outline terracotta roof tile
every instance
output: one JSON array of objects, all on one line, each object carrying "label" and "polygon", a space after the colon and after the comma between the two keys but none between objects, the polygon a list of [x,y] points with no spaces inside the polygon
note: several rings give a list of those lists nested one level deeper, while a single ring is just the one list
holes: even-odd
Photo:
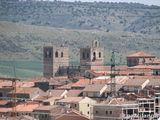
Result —
[{"label": "terracotta roof tile", "polygon": [[65,95],[68,97],[78,97],[82,92],[82,90],[69,90],[67,94]]},{"label": "terracotta roof tile", "polygon": [[61,90],[59,89],[63,90],[67,90],[71,89],[71,88],[73,84],[74,83],[69,83],[69,84],[58,87],[55,89]]},{"label": "terracotta roof tile", "polygon": [[80,79],[80,80],[73,84],[72,87],[84,87],[88,85],[89,83],[90,85],[90,79]]},{"label": "terracotta roof tile", "polygon": [[128,79],[123,86],[140,86],[144,83],[145,83],[147,79]]},{"label": "terracotta roof tile", "polygon": [[139,52],[126,56],[129,57],[151,57],[155,58],[155,56],[144,52]]},{"label": "terracotta roof tile", "polygon": [[84,98],[82,97],[67,97],[65,98],[60,100],[57,102],[65,103],[78,102],[82,100]]},{"label": "terracotta roof tile", "polygon": [[[28,87],[25,87],[21,88],[16,88],[16,93],[19,94],[25,94],[23,93],[29,94],[39,89],[40,88],[34,87],[32,88]],[[13,91],[9,92],[9,94],[13,93],[11,92]]]},{"label": "terracotta roof tile", "polygon": [[160,65],[154,65],[156,66],[151,69],[158,69],[159,70],[160,69]]},{"label": "terracotta roof tile", "polygon": [[7,104],[9,102],[6,100],[0,100],[0,106]]},{"label": "terracotta roof tile", "polygon": [[20,111],[31,112],[40,105],[38,104],[21,104],[16,106],[16,111]]},{"label": "terracotta roof tile", "polygon": [[85,87],[86,88],[82,90],[84,91],[91,91],[100,92],[100,90],[106,85],[100,84],[91,84],[93,85],[89,85]]},{"label": "terracotta roof tile", "polygon": [[90,120],[88,118],[80,114],[76,114],[78,113],[73,111],[71,112],[61,116],[55,120]]},{"label": "terracotta roof tile", "polygon": [[102,75],[104,74],[94,72],[93,70],[89,70],[85,71],[87,72],[95,77],[97,77]]},{"label": "terracotta roof tile", "polygon": [[51,92],[51,96],[54,97],[61,97],[61,95],[67,90],[48,90],[47,93],[48,95],[49,93],[48,92]]},{"label": "terracotta roof tile", "polygon": [[160,86],[160,79],[152,79],[148,80],[150,81],[148,85],[146,86]]},{"label": "terracotta roof tile", "polygon": [[61,107],[57,105],[49,105],[47,106],[40,106],[34,109],[34,111],[44,111],[42,110],[46,111],[49,111],[58,107]]}]

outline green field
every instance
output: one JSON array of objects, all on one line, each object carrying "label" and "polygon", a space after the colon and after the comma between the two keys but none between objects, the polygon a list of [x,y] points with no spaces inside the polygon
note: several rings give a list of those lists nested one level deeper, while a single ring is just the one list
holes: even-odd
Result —
[{"label": "green field", "polygon": [[[1,60],[0,63],[0,76],[5,77],[15,77],[15,76],[23,80],[25,79],[39,77],[43,76],[43,62],[41,61],[9,61]],[[70,65],[77,65],[80,63],[76,62],[70,62]]]},{"label": "green field", "polygon": [[[32,78],[37,77],[41,77],[43,72],[43,63],[40,61],[0,61],[0,75],[6,77],[15,77],[15,76],[22,79]],[[14,69],[15,67],[15,71]]]}]

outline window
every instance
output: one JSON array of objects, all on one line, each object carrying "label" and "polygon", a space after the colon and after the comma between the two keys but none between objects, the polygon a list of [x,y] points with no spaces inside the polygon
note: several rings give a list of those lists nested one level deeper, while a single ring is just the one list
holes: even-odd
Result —
[{"label": "window", "polygon": [[56,51],[55,53],[55,57],[58,57],[58,52]]},{"label": "window", "polygon": [[98,111],[96,111],[96,114],[98,114]]},{"label": "window", "polygon": [[77,104],[75,104],[75,107],[77,107]]},{"label": "window", "polygon": [[101,52],[99,52],[99,58],[101,58]]},{"label": "window", "polygon": [[93,60],[96,60],[96,53],[94,51],[93,56]]},{"label": "window", "polygon": [[45,114],[45,118],[49,117],[47,116],[49,115]]},{"label": "window", "polygon": [[106,111],[106,116],[108,113],[108,111]]},{"label": "window", "polygon": [[61,52],[61,57],[63,57],[63,52]]},{"label": "window", "polygon": [[51,53],[52,52],[46,51],[44,56],[45,58],[49,58]]},{"label": "window", "polygon": [[112,114],[112,111],[110,111],[110,114]]},{"label": "window", "polygon": [[88,106],[89,108],[89,103]]},{"label": "window", "polygon": [[89,115],[89,110],[88,113]]}]

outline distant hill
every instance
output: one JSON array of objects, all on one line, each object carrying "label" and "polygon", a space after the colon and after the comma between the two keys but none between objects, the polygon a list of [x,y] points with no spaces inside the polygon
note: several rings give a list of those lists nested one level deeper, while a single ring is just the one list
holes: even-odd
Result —
[{"label": "distant hill", "polygon": [[12,0],[7,1],[9,2],[0,2],[0,20],[2,21],[19,22],[32,25],[47,26],[59,28],[76,29],[82,29],[89,30],[94,29],[101,30],[106,32],[113,31],[122,31],[138,33],[147,34],[160,34],[160,7],[156,6],[149,6],[140,4],[132,3],[115,3],[95,2],[91,3],[83,2],[62,2],[58,1],[52,2],[47,1],[43,2],[30,1],[26,2],[11,2]]},{"label": "distant hill", "polygon": [[42,50],[43,46],[49,44],[55,44],[59,45],[64,44],[68,46],[69,46],[70,53],[70,61],[76,63],[80,62],[79,61],[79,51],[80,47],[85,46],[87,46],[91,44],[92,40],[96,40],[95,39],[100,41],[102,46],[104,46],[105,50],[105,64],[109,63],[112,49],[113,50],[117,50],[119,53],[116,54],[116,62],[120,64],[124,64],[126,55],[138,51],[142,51],[150,53],[160,57],[159,50],[160,52],[160,34],[155,35],[157,34],[152,35],[148,34],[133,33],[129,32],[106,32],[98,30],[76,30],[60,28],[49,27],[30,25],[26,25],[19,23],[14,23],[10,22],[0,21],[0,60],[18,60],[16,61],[25,60],[42,60],[43,51]]}]

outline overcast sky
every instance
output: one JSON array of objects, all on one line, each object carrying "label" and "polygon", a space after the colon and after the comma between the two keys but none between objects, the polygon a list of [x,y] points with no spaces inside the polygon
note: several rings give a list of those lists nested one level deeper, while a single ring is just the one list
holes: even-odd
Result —
[{"label": "overcast sky", "polygon": [[160,6],[160,0],[59,0],[62,1],[70,1],[75,2],[73,1],[78,1],[87,2],[85,1],[90,2],[98,1],[111,2],[133,2],[140,3],[148,5],[156,5]]}]

